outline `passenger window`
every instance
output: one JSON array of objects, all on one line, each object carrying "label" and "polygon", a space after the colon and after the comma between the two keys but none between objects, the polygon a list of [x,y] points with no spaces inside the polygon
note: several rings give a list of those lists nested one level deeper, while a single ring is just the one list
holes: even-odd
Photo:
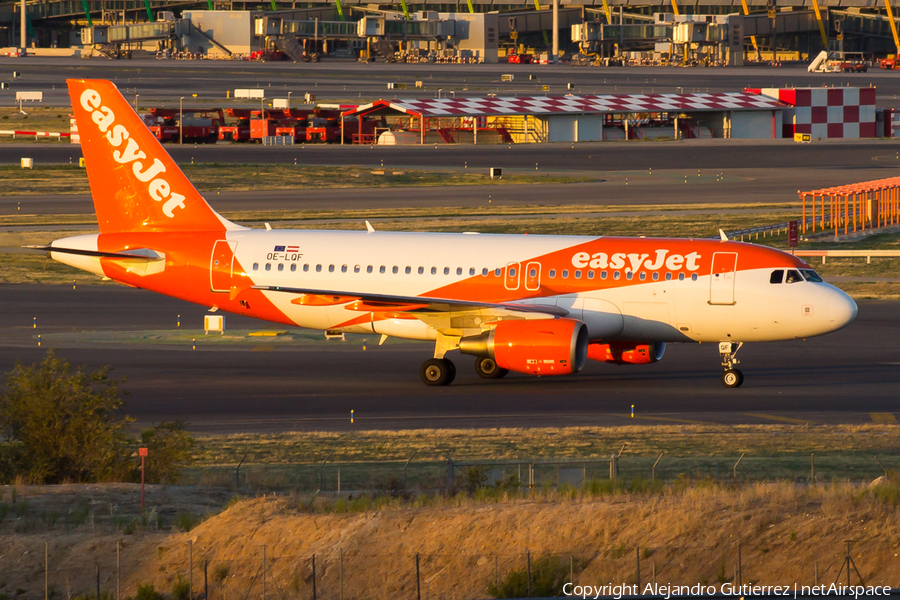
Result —
[{"label": "passenger window", "polygon": [[433,266],[432,268],[431,266],[431,275],[436,275],[437,273],[437,267]]},{"label": "passenger window", "polygon": [[328,268],[329,273],[333,273],[335,268],[336,267],[332,264],[330,264]]},{"label": "passenger window", "polygon": [[450,273],[450,268],[448,267],[444,267],[443,272],[444,275],[449,275]]},{"label": "passenger window", "polygon": [[470,267],[469,271],[469,275],[471,276],[474,276],[476,271],[474,267]]},{"label": "passenger window", "polygon": [[818,274],[818,273],[810,269],[805,270],[801,270],[801,273],[806,280],[806,281],[820,283],[824,280]]},{"label": "passenger window", "polygon": [[655,282],[656,281],[659,279],[659,273],[655,272],[654,272],[652,276],[652,278]]},{"label": "passenger window", "polygon": [[550,278],[554,278],[556,277],[556,273],[555,269],[551,269],[549,272],[549,276]]},{"label": "passenger window", "polygon": [[482,276],[484,277],[488,276],[488,270],[487,268],[483,268],[482,271]]},{"label": "passenger window", "polygon": [[536,269],[533,268],[529,270],[529,277],[533,278],[536,277],[537,272]]},{"label": "passenger window", "polygon": [[463,271],[464,270],[460,267],[458,267],[456,271],[457,276],[458,275],[462,275]]},{"label": "passenger window", "polygon": [[316,267],[316,272],[321,272],[322,268],[322,266],[321,264],[317,264]]},{"label": "passenger window", "polygon": [[411,267],[409,266],[408,265],[405,269],[405,274],[410,274],[411,272]]},{"label": "passenger window", "polygon": [[291,264],[290,269],[291,272],[295,272],[297,268],[297,267],[296,263],[292,263],[294,264]]},{"label": "passenger window", "polygon": [[785,282],[789,284],[803,281],[802,277],[798,271],[794,270],[788,270],[786,276]]},{"label": "passenger window", "polygon": [[685,277],[685,274],[683,273],[679,273],[678,277],[679,281],[684,281]]},{"label": "passenger window", "polygon": [[420,266],[418,269],[418,274],[420,275],[424,274],[424,267]]},{"label": "passenger window", "polygon": [[516,269],[514,268],[510,268],[509,271],[509,275],[511,278],[516,276]]},{"label": "passenger window", "polygon": [[628,280],[632,280],[634,275],[634,273],[630,271],[629,270],[626,274],[626,277]]},{"label": "passenger window", "polygon": [[601,279],[604,280],[607,278],[607,273],[604,269],[604,271],[601,271],[600,276]]},{"label": "passenger window", "polygon": [[666,281],[670,281],[672,278],[672,274],[671,272],[667,272],[665,277]]},{"label": "passenger window", "polygon": [[373,269],[374,270],[372,265],[368,265],[366,271],[369,274],[373,273]]},{"label": "passenger window", "polygon": [[266,271],[270,271],[271,269],[271,264],[267,263],[266,262],[265,269]]},{"label": "passenger window", "polygon": [[577,270],[574,272],[574,276],[576,279],[580,279],[582,274],[581,270]]},{"label": "passenger window", "polygon": [[392,267],[392,272],[393,274],[397,274],[399,271],[399,267],[395,265],[395,266]]},{"label": "passenger window", "polygon": [[614,280],[619,280],[620,278],[620,273],[619,271],[615,271],[613,274],[613,275]]},{"label": "passenger window", "polygon": [[355,265],[354,268],[354,273],[359,273],[361,269],[361,266],[359,265]]},{"label": "passenger window", "polygon": [[284,267],[285,266],[281,263],[279,263],[277,269],[279,272],[283,271]]},{"label": "passenger window", "polygon": [[694,272],[691,276],[691,280],[693,281],[697,281],[698,279],[698,275],[695,273]]},{"label": "passenger window", "polygon": [[501,276],[502,270],[503,269],[498,268],[494,270],[494,276],[499,277]]},{"label": "passenger window", "polygon": [[259,263],[253,263],[252,269],[255,271],[257,271],[259,267]]},{"label": "passenger window", "polygon": [[383,264],[379,269],[380,274],[384,274],[386,272],[386,268]]},{"label": "passenger window", "polygon": [[342,265],[341,270],[342,273],[346,273],[348,269],[347,265],[345,264],[346,265]]},{"label": "passenger window", "polygon": [[587,275],[588,279],[593,279],[595,275],[594,271],[588,271],[588,273]]},{"label": "passenger window", "polygon": [[646,279],[646,272],[641,272],[639,276],[640,280],[642,280],[642,281]]},{"label": "passenger window", "polygon": [[771,273],[770,278],[770,284],[780,284],[783,282],[784,272],[783,270],[776,270]]},{"label": "passenger window", "polygon": [[569,274],[568,270],[563,270],[562,273],[562,278],[564,279],[568,278]]}]

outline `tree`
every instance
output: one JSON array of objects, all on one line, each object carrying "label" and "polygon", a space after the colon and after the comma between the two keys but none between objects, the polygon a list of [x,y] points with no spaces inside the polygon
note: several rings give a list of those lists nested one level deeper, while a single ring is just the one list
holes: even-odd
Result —
[{"label": "tree", "polygon": [[[109,378],[111,367],[103,367],[93,373],[87,373],[82,366],[73,370],[68,362],[57,358],[51,349],[39,365],[24,366],[19,362],[6,377],[6,392],[0,399],[0,428],[7,438],[0,456],[14,455],[13,471],[33,483],[85,482],[123,480],[133,474],[134,464],[127,427],[133,420],[127,417],[120,418],[115,414],[123,405],[118,389],[119,382]],[[10,466],[8,458],[6,468],[0,467],[0,476],[9,477]]]}]

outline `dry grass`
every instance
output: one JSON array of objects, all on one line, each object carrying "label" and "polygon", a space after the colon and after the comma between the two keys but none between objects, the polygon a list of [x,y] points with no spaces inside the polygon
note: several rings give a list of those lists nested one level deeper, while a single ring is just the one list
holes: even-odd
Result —
[{"label": "dry grass", "polygon": [[[491,179],[487,173],[450,170],[374,170],[370,167],[290,165],[263,165],[195,164],[182,165],[182,169],[200,192],[340,188],[371,188],[413,186],[478,185],[505,185],[584,182],[592,179],[580,176],[510,174],[500,179]],[[0,194],[5,195],[81,194],[90,193],[86,171],[76,166],[42,165],[38,162],[34,169],[22,169],[16,166],[0,166],[0,178],[5,182]]]},{"label": "dry grass", "polygon": [[[46,131],[68,133],[70,129],[69,115],[71,111],[70,107],[47,107],[25,101],[23,108],[28,115],[20,115],[18,106],[12,107],[0,107],[0,130]],[[4,136],[0,138],[0,142],[11,141],[11,137]]]},{"label": "dry grass", "polygon": [[[740,543],[743,583],[811,585],[817,565],[820,581],[834,581],[843,559],[844,539],[854,539],[853,559],[869,585],[890,585],[900,574],[896,553],[900,523],[896,518],[898,487],[896,481],[868,487],[842,484],[809,487],[781,484],[741,486],[675,485],[654,492],[544,493],[526,497],[496,495],[487,501],[463,496],[361,502],[296,496],[240,501],[185,533],[142,533],[125,536],[122,552],[123,596],[134,594],[137,584],[151,583],[167,593],[179,578],[189,579],[189,552],[193,550],[195,591],[201,591],[203,562],[209,561],[208,575],[212,597],[242,597],[259,589],[264,552],[268,588],[301,598],[312,594],[311,558],[316,555],[316,589],[321,596],[336,597],[342,579],[344,597],[391,598],[415,596],[415,558],[419,555],[422,597],[448,599],[486,597],[487,582],[514,570],[524,570],[526,557],[552,556],[567,574],[570,563],[577,584],[635,583],[637,554],[641,559],[642,583],[648,582],[653,569],[658,583],[719,585],[732,581]],[[75,595],[93,589],[93,570],[83,567],[100,561],[103,573],[112,573],[115,545],[122,535],[73,532],[66,537],[40,532],[4,536],[0,567],[5,585],[36,597],[41,591],[44,540],[50,541],[52,585]],[[103,579],[103,590],[110,589],[113,579]]]}]

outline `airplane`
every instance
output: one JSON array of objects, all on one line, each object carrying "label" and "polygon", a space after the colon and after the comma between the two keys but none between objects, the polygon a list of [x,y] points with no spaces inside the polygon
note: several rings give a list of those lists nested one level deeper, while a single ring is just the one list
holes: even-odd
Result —
[{"label": "airplane", "polygon": [[146,289],[219,310],[282,324],[329,331],[374,334],[434,342],[434,353],[420,368],[421,381],[430,386],[450,385],[457,371],[447,354],[454,351],[473,356],[478,376],[497,380],[511,371],[542,376],[577,374],[589,360],[638,365],[659,362],[669,343],[717,343],[726,387],[735,388],[744,383],[736,355],[744,343],[802,339],[835,331],[855,320],[858,306],[846,293],[827,283],[803,261],[777,249],[719,239],[685,239],[458,233],[378,232],[366,221],[366,231],[256,230],[226,220],[205,201],[112,83],[105,80],[67,80],[80,138],[100,233],[63,238],[38,248],[58,261],[134,287]]}]

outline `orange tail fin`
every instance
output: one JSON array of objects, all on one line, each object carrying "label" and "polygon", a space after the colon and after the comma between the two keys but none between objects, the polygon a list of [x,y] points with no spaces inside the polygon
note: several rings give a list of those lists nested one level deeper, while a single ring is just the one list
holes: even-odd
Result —
[{"label": "orange tail fin", "polygon": [[126,232],[202,231],[221,231],[231,225],[210,207],[114,85],[108,80],[67,80],[70,97],[79,132],[91,190],[101,233]]}]

